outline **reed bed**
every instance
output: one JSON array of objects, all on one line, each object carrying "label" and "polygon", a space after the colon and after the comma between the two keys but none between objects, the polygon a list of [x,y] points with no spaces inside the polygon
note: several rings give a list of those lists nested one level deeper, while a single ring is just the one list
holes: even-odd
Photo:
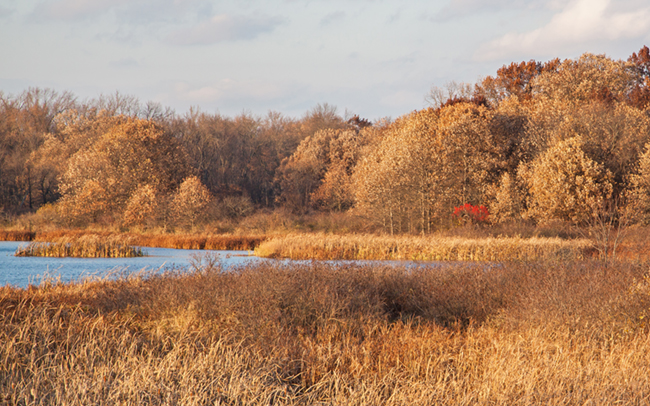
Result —
[{"label": "reed bed", "polygon": [[31,231],[23,230],[0,230],[0,241],[30,241],[34,240],[36,233]]},{"label": "reed bed", "polygon": [[64,230],[58,230],[49,232],[38,232],[35,236],[34,240],[46,242],[61,239],[78,239],[87,235],[93,235],[100,236],[104,238],[118,238],[127,239],[132,245],[163,248],[213,250],[252,250],[267,237],[254,235],[250,236],[199,234],[150,234],[118,233],[106,231]]},{"label": "reed bed", "polygon": [[450,261],[527,261],[550,260],[579,260],[591,257],[595,252],[591,241],[584,239],[567,240],[558,238],[545,238],[535,237],[531,238],[509,237],[471,239],[454,237],[379,236],[373,235],[292,234],[282,236],[277,236],[261,243],[255,250],[255,254],[262,257],[302,259],[310,259],[387,260]]},{"label": "reed bed", "polygon": [[262,242],[266,238],[263,236],[243,236],[221,235],[209,235],[205,236],[201,235],[133,235],[134,239],[138,242],[138,245],[156,247],[185,249],[226,250],[252,250]]},{"label": "reed bed", "polygon": [[207,404],[342,405],[531,405],[577,405],[646,404],[650,403],[650,343],[647,313],[650,308],[650,278],[647,265],[616,265],[605,268],[597,262],[534,264],[515,263],[488,269],[475,265],[451,264],[442,268],[405,269],[400,267],[311,264],[301,265],[259,264],[234,272],[222,272],[216,264],[189,273],[175,272],[110,280],[96,280],[65,284],[43,282],[40,287],[0,289],[0,403],[11,405],[94,404],[203,405]]},{"label": "reed bed", "polygon": [[25,257],[29,256],[52,257],[70,257],[93,258],[117,258],[140,257],[145,255],[141,248],[130,245],[130,241],[126,239],[113,237],[106,239],[96,235],[86,235],[72,240],[61,238],[57,241],[51,242],[30,242],[28,245],[19,247],[15,252],[15,256]]}]

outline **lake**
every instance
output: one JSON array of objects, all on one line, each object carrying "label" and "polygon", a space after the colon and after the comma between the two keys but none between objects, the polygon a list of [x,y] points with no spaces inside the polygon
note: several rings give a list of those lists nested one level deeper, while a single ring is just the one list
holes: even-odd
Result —
[{"label": "lake", "polygon": [[160,268],[184,268],[190,266],[192,255],[197,255],[205,254],[218,255],[224,268],[232,268],[253,262],[266,261],[266,259],[248,255],[248,251],[225,251],[191,250],[143,247],[144,252],[148,256],[132,258],[62,258],[40,257],[15,257],[14,253],[19,246],[29,244],[26,242],[0,242],[0,286],[10,285],[25,288],[29,283],[38,284],[42,276],[47,275],[54,277],[60,277],[64,283],[86,275],[106,275],[107,273],[123,271],[128,273],[143,270],[156,270]]},{"label": "lake", "polygon": [[[31,284],[37,285],[43,276],[59,277],[63,283],[76,280],[81,277],[95,275],[100,276],[109,274],[122,275],[137,272],[142,270],[153,271],[168,268],[188,268],[191,264],[192,257],[198,255],[216,255],[220,260],[223,269],[231,269],[253,263],[265,261],[278,261],[296,263],[310,263],[312,260],[300,260],[272,259],[262,258],[250,255],[248,251],[230,251],[192,250],[142,247],[146,256],[131,258],[65,258],[39,257],[15,257],[14,253],[19,246],[28,244],[28,242],[0,242],[0,286],[11,285],[17,287],[24,288]],[[397,266],[404,266],[412,270],[423,267],[440,267],[451,263],[420,261],[398,260],[329,260],[324,262],[332,264],[373,264]]]}]

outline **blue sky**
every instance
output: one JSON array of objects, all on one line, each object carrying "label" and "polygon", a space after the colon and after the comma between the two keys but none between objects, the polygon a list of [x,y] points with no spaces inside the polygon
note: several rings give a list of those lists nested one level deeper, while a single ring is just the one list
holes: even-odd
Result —
[{"label": "blue sky", "polygon": [[271,110],[298,117],[318,103],[327,103],[369,119],[395,117],[426,106],[425,97],[431,86],[444,86],[447,81],[474,82],[513,61],[574,58],[585,52],[604,53],[613,58],[625,58],[645,45],[650,45],[650,0],[435,0],[431,1],[331,0],[0,0],[0,91],[13,95],[31,86],[71,91],[82,100],[116,92],[161,103],[183,113],[196,106],[203,111],[234,115],[244,112],[262,116]]}]

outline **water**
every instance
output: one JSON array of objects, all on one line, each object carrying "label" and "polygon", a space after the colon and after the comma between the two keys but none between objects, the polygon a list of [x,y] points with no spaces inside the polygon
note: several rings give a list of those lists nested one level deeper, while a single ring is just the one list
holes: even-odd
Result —
[{"label": "water", "polygon": [[0,242],[0,286],[10,285],[18,287],[27,287],[29,283],[38,284],[42,276],[60,277],[63,282],[75,280],[85,276],[94,275],[100,276],[112,273],[125,272],[136,272],[144,269],[149,270],[156,270],[160,268],[183,267],[189,267],[192,255],[210,254],[219,256],[222,264],[226,269],[254,262],[265,261],[266,259],[253,256],[246,251],[225,251],[191,250],[159,248],[143,248],[147,256],[131,258],[61,258],[39,257],[15,257],[14,253],[19,246],[28,244],[24,242]]},{"label": "water", "polygon": [[[168,268],[189,268],[193,256],[200,255],[217,255],[224,269],[232,269],[236,267],[263,261],[279,261],[283,263],[295,263],[310,264],[312,260],[278,260],[262,258],[250,255],[248,251],[226,251],[192,250],[142,247],[146,257],[124,258],[62,258],[40,257],[15,257],[14,253],[19,246],[29,244],[25,242],[0,242],[0,286],[10,285],[23,288],[31,284],[37,285],[43,276],[58,278],[63,282],[68,282],[88,276],[123,275],[143,270],[152,271]],[[375,260],[333,260],[320,262],[341,265],[351,264],[403,266],[411,270],[433,267],[438,268],[448,263],[421,261]]]}]

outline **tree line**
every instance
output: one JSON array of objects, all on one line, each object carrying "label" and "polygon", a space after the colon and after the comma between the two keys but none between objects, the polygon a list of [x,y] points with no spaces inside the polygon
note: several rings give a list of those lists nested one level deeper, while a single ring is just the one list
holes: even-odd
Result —
[{"label": "tree line", "polygon": [[535,223],[558,220],[582,225],[609,216],[607,221],[644,221],[650,210],[650,97],[650,50],[645,46],[625,60],[615,60],[604,55],[585,54],[575,59],[512,63],[474,84],[450,83],[444,88],[432,88],[427,97],[430,107],[398,117],[371,122],[356,116],[343,118],[330,104],[319,105],[296,119],[272,111],[262,118],[245,113],[231,118],[192,109],[182,116],[155,103],[143,104],[133,97],[116,94],[80,103],[71,93],[32,88],[16,96],[0,94],[0,208],[6,217],[31,213],[60,226],[115,225],[122,227],[194,227],[221,218],[237,220],[258,210],[280,208],[296,213],[346,212],[361,216],[370,224],[387,232],[429,233],[452,224],[477,220],[452,216],[461,207],[484,206],[490,215],[480,220],[493,223],[525,221]]}]

